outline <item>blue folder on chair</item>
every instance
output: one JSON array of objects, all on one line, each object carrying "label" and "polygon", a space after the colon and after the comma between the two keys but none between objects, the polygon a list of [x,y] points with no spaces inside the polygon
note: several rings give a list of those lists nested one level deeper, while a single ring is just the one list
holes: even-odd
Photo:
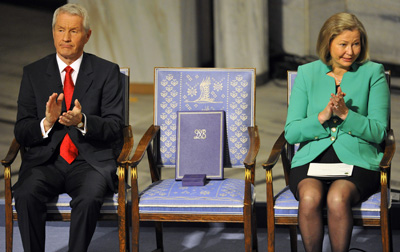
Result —
[{"label": "blue folder on chair", "polygon": [[176,169],[176,179],[181,180],[186,175],[206,174],[207,179],[223,179],[224,140],[225,128],[225,115],[224,111],[177,111],[177,147],[176,158],[177,162]]}]

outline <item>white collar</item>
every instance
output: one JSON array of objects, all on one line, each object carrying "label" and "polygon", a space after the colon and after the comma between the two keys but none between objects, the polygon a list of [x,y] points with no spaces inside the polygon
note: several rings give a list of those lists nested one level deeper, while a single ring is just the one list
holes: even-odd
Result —
[{"label": "white collar", "polygon": [[[73,73],[77,75],[79,71],[81,63],[82,63],[83,55],[83,53],[80,57],[71,64],[69,66],[74,69],[74,71]],[[58,54],[56,54],[56,57],[59,69],[59,72],[62,73],[67,65],[66,63],[62,61]]]}]

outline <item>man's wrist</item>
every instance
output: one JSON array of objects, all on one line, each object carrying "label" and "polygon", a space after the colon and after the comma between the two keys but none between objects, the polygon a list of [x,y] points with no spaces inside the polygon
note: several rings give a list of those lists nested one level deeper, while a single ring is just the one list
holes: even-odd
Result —
[{"label": "man's wrist", "polygon": [[[83,129],[84,127],[84,123],[82,119],[77,125],[76,127]],[[83,117],[82,118],[83,120]]]},{"label": "man's wrist", "polygon": [[85,125],[84,126],[85,122],[84,124],[85,119],[83,114],[80,114],[80,118],[81,116],[80,122],[75,126],[78,128],[82,130],[83,130]]},{"label": "man's wrist", "polygon": [[47,131],[51,128],[53,127],[54,123],[50,123],[47,119],[46,117],[43,121],[43,125],[46,132]]}]

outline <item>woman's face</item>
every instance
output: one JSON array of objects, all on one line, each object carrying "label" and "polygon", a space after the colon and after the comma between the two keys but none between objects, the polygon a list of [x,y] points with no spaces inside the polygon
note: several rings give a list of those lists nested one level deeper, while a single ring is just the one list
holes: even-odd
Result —
[{"label": "woman's face", "polygon": [[344,69],[349,70],[351,66],[356,60],[360,54],[361,50],[360,32],[357,30],[345,30],[332,40],[330,46],[330,52],[332,60],[332,68],[338,67]]}]

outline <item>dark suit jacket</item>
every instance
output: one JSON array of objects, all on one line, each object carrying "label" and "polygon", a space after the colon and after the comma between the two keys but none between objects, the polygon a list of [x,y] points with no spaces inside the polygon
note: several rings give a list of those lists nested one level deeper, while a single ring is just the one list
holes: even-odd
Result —
[{"label": "dark suit jacket", "polygon": [[[63,88],[55,54],[50,55],[25,67],[23,73],[18,101],[18,109],[17,120],[14,133],[17,140],[25,149],[20,171],[20,175],[30,168],[45,163],[56,153],[58,155],[59,145],[67,132],[78,149],[80,155],[92,166],[105,176],[111,189],[114,190],[114,183],[116,176],[116,160],[122,139],[123,115],[123,88],[120,84],[120,74],[118,65],[112,63],[93,55],[84,53],[76,83],[72,100],[71,109],[74,105],[74,100],[78,99],[82,106],[82,111],[87,117],[87,133],[83,136],[81,132],[74,127],[67,127],[56,122],[51,131],[48,138],[43,138],[40,127],[40,122],[45,116],[46,103],[52,93],[63,93]],[[67,111],[64,101],[62,111]]]}]

